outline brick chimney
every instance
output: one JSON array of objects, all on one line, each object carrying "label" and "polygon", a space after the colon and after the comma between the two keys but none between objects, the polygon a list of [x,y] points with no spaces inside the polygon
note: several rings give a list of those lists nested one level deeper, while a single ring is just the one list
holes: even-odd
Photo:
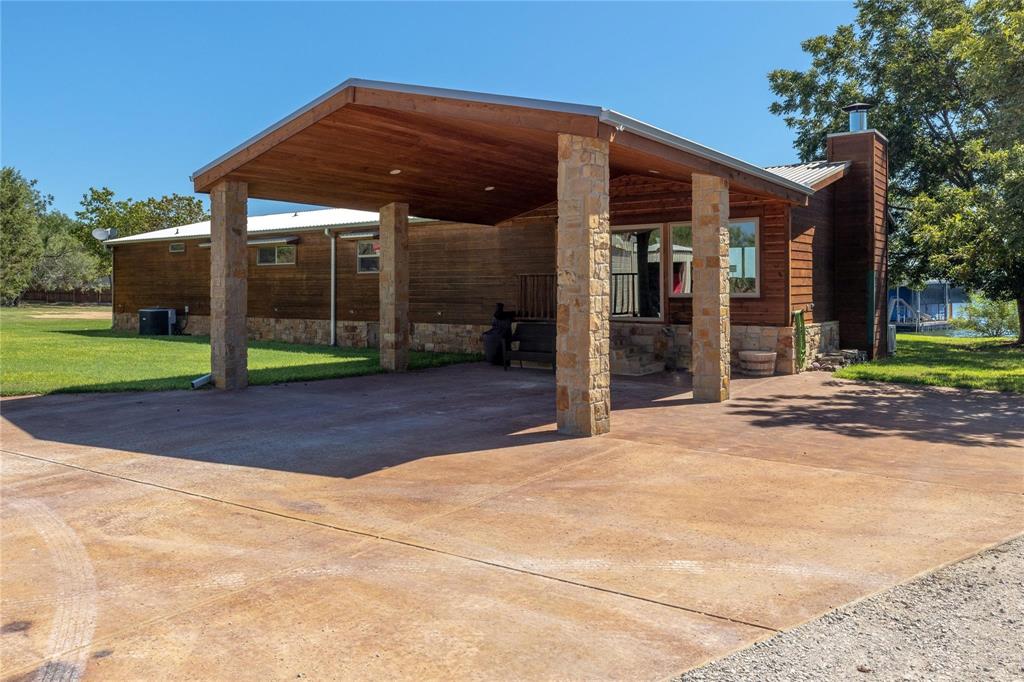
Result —
[{"label": "brick chimney", "polygon": [[836,316],[839,322],[841,347],[865,350],[871,358],[884,357],[887,353],[888,313],[887,300],[887,206],[888,172],[887,139],[876,130],[867,127],[867,111],[871,105],[860,103],[844,107],[850,114],[850,132],[830,134],[827,139],[827,161],[851,161],[851,167],[845,177],[835,184],[834,204]]}]

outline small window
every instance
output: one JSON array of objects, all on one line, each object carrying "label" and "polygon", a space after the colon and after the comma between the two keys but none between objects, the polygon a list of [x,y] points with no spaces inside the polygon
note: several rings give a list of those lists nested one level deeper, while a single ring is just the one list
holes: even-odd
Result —
[{"label": "small window", "polygon": [[182,242],[176,242],[174,243],[170,243],[169,248],[170,253],[185,253],[185,244]]},{"label": "small window", "polygon": [[[732,296],[757,296],[759,292],[758,263],[758,220],[754,218],[730,221],[730,264],[730,292]],[[693,262],[691,225],[687,223],[670,225],[672,252],[672,271],[671,294],[675,296],[692,296],[692,268]]]},{"label": "small window", "polygon": [[380,244],[379,240],[365,240],[357,242],[356,257],[358,273],[378,273],[380,270]]},{"label": "small window", "polygon": [[296,263],[296,246],[286,245],[288,246],[270,246],[258,248],[257,261],[257,265],[291,265]]}]

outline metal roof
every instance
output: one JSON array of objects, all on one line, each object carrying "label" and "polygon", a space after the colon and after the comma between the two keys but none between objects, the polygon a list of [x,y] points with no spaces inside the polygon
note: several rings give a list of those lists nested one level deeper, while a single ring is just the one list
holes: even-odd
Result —
[{"label": "metal roof", "polygon": [[316,99],[198,169],[189,177],[193,180],[254,143],[350,87],[358,87],[497,105],[527,108],[596,117],[600,121],[645,138],[713,161],[759,178],[807,195],[814,194],[812,188],[781,174],[770,171],[737,158],[604,107],[459,90],[350,78]]},{"label": "metal roof", "polygon": [[767,167],[766,170],[780,176],[809,187],[813,187],[820,182],[846,170],[850,165],[850,161],[831,162],[820,160],[807,163]]},{"label": "metal roof", "polygon": [[[247,234],[268,233],[272,232],[314,230],[339,227],[376,227],[379,222],[379,214],[375,212],[362,211],[347,209],[323,209],[317,210],[248,217]],[[210,237],[210,220],[197,223],[162,229],[140,234],[106,240],[105,244],[114,245],[158,241],[168,241]],[[423,219],[410,217],[410,222],[430,222]]]}]

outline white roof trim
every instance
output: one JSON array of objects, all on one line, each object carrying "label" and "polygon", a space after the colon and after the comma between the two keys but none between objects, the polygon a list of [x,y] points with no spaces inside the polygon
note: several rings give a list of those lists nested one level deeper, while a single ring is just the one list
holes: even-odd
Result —
[{"label": "white roof trim", "polygon": [[[322,209],[312,211],[292,212],[259,216],[249,216],[247,226],[248,235],[251,239],[263,235],[288,234],[298,232],[347,230],[358,229],[377,228],[379,224],[379,215],[372,212],[344,209]],[[211,232],[210,220],[202,222],[161,229],[135,235],[108,239],[103,243],[113,246],[140,243],[209,239]],[[415,224],[429,223],[436,221],[410,216],[409,222]]]},{"label": "white roof trim", "polygon": [[[293,235],[274,238],[265,238],[251,239],[247,240],[247,246],[284,245],[296,243],[300,238]],[[211,248],[212,242],[205,242],[197,245],[200,248]]]},{"label": "white roof trim", "polygon": [[379,81],[350,78],[316,99],[275,123],[193,172],[190,180],[208,171],[267,135],[284,126],[349,87],[360,87],[490,104],[527,108],[596,117],[599,121],[623,128],[643,137],[711,160],[726,166],[807,195],[813,194],[814,190],[808,186],[796,183],[737,158],[614,111],[603,107],[529,98]]}]

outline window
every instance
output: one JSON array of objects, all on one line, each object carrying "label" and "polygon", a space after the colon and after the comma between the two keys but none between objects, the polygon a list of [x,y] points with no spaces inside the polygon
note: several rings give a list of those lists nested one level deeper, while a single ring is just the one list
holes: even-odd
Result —
[{"label": "window", "polygon": [[258,248],[257,261],[257,265],[291,265],[296,263],[296,246],[284,245],[282,246],[267,246]]},{"label": "window", "polygon": [[357,242],[356,257],[357,273],[378,273],[380,269],[380,244],[379,240],[365,240]]},{"label": "window", "polygon": [[[730,221],[730,293],[734,296],[756,296],[759,292],[758,263],[758,220],[753,218]],[[676,296],[688,296],[692,294],[692,265],[693,261],[691,226],[688,222],[670,225],[672,252],[672,281],[671,295]]]},{"label": "window", "polygon": [[181,242],[177,242],[169,244],[169,253],[181,253],[185,252],[185,243]]},{"label": "window", "polygon": [[613,318],[646,318],[661,319],[661,225],[629,228],[613,232],[611,240],[611,300]]}]

